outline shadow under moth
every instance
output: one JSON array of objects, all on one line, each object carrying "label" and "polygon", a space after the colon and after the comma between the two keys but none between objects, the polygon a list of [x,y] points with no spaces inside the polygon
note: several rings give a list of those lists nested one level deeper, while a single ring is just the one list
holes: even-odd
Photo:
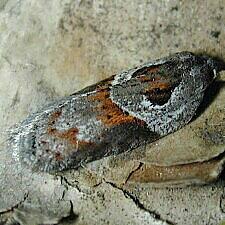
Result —
[{"label": "shadow under moth", "polygon": [[31,115],[16,127],[11,133],[10,140],[12,144],[14,153],[19,157],[20,161],[35,171],[56,172],[71,168],[77,168],[82,164],[102,158],[113,154],[114,155],[130,150],[154,141],[164,136],[181,128],[191,120],[203,98],[205,90],[215,78],[217,74],[221,69],[220,65],[217,61],[205,56],[197,56],[188,52],[181,52],[167,57],[146,63],[142,65],[110,77],[60,100],[50,104],[38,112]]}]

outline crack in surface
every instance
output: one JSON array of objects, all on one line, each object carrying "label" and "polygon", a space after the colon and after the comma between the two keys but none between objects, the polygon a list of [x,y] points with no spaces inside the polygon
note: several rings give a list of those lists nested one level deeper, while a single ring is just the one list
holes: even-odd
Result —
[{"label": "crack in surface", "polygon": [[[65,176],[59,175],[59,176],[61,180],[61,184],[66,188],[66,192],[68,190],[68,186],[72,188],[76,188],[79,192],[83,193],[83,192],[79,186],[78,184],[73,184],[68,181],[68,180]],[[63,196],[65,196],[65,192],[64,190]],[[75,180],[76,183],[80,183],[79,182]]]},{"label": "crack in surface", "polygon": [[[123,195],[124,193],[125,198],[127,198],[131,199],[134,203],[139,209],[144,211],[148,213],[155,219],[159,220],[168,224],[169,225],[174,225],[174,223],[168,220],[162,219],[162,217],[157,213],[146,208],[145,207],[139,200],[136,196],[132,195],[131,193],[126,190],[123,190],[125,189],[119,187],[115,184],[111,182],[105,181],[105,183],[109,184],[109,185],[118,190],[122,191]],[[139,165],[140,168],[143,165]],[[131,173],[134,172],[133,170]],[[135,172],[137,170],[136,168]]]},{"label": "crack in surface", "polygon": [[145,163],[140,162],[138,166],[133,170],[130,172],[125,181],[124,184],[126,184],[132,175],[141,168],[144,164]]},{"label": "crack in surface", "polygon": [[24,194],[24,198],[13,206],[11,206],[11,207],[4,210],[0,211],[0,215],[5,213],[10,212],[17,208],[23,203],[25,202],[28,197],[29,193],[30,192],[28,192]]},{"label": "crack in surface", "polygon": [[[169,225],[173,225],[176,224],[168,220],[162,218],[161,215],[154,211],[152,211],[146,208],[135,195],[131,194],[129,191],[122,189],[124,188],[119,187],[114,183],[103,179],[102,182],[101,182],[91,188],[95,188],[99,186],[104,183],[108,184],[112,187],[122,192],[125,197],[126,198],[132,200],[132,201],[136,206],[138,208],[150,214],[154,219],[164,222]],[[60,175],[61,183],[61,184],[65,186],[66,190],[63,192],[62,199],[63,199],[68,189],[68,186],[72,188],[76,188],[79,192],[84,193],[80,187],[79,188],[79,183],[77,180],[75,184],[74,183],[70,183],[65,176]],[[138,170],[142,167],[144,163],[140,162],[140,163],[135,169],[130,172],[126,179],[125,183],[128,181],[132,174]],[[79,216],[75,214],[74,214],[77,218]],[[72,205],[72,201],[70,201],[71,203]]]}]

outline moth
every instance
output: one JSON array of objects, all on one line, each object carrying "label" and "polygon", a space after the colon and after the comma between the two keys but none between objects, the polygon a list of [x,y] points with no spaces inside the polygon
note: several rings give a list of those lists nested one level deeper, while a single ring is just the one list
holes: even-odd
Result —
[{"label": "moth", "polygon": [[78,168],[81,164],[96,160],[111,155],[116,155],[154,141],[181,128],[191,120],[202,100],[206,89],[213,81],[220,69],[218,62],[211,58],[206,56],[198,56],[188,52],[180,52],[164,58],[152,61],[110,77],[47,106],[38,112],[31,115],[17,126],[11,134],[11,141],[13,144],[13,151],[19,158],[21,162],[35,171],[55,172],[73,168]]}]

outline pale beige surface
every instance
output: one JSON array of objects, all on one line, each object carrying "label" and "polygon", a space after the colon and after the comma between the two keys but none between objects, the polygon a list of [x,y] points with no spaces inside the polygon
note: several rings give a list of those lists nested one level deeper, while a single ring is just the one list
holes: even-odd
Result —
[{"label": "pale beige surface", "polygon": [[[30,0],[23,1],[9,0],[2,0],[0,5],[0,132],[4,133],[7,128],[18,122],[50,101],[72,93],[86,86],[122,70],[132,67],[143,62],[175,52],[185,50],[196,52],[204,52],[225,59],[225,25],[225,0],[191,1],[156,1],[139,0],[135,1],[123,0],[111,1],[93,0],[68,0],[40,1]],[[116,159],[110,158],[88,165],[84,170],[72,171],[55,176],[31,173],[28,168],[24,168],[12,158],[10,150],[5,145],[5,138],[2,133],[0,140],[1,145],[0,152],[0,220],[12,215],[11,207],[20,209],[14,215],[14,219],[18,220],[23,224],[52,223],[69,224],[68,219],[61,218],[71,215],[71,224],[162,224],[211,224],[216,225],[225,220],[224,183],[220,182],[202,187],[197,187],[157,189],[144,185],[138,185],[127,187],[123,190],[116,186],[129,176],[130,172],[139,167],[139,159],[143,162],[151,160],[152,148],[147,154],[147,159],[140,155],[135,158],[131,155],[122,155]],[[224,113],[222,104],[225,95],[224,90],[224,83],[221,82],[223,92],[216,96],[211,105],[210,112],[207,116],[218,122],[220,127],[219,131],[223,132]],[[188,141],[187,133],[191,136],[193,143],[198,137],[193,134],[193,129],[179,132],[185,132],[186,144]],[[193,160],[195,152],[196,145],[192,144],[193,149],[190,154],[186,154],[185,159]],[[204,121],[199,118],[193,122],[201,128],[204,127]],[[176,134],[160,142],[161,147],[179,134]],[[207,149],[203,148],[199,157],[206,159],[210,154],[203,154]],[[216,154],[222,152],[223,148],[219,146]],[[73,205],[73,210],[76,215],[72,215],[70,203]],[[212,132],[218,132],[217,128],[213,127]],[[161,157],[166,158],[167,153]],[[8,214],[2,213],[8,210]]]}]

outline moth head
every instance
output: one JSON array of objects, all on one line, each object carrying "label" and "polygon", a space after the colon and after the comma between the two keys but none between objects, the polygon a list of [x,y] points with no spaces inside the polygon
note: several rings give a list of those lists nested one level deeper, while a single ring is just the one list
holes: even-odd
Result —
[{"label": "moth head", "polygon": [[225,69],[225,64],[221,60],[207,56],[203,55],[194,55],[190,53],[190,57],[189,57],[187,65],[190,65],[190,76],[193,77],[193,82],[198,82],[200,86],[200,87],[203,91],[217,78],[218,74],[220,71]]}]

